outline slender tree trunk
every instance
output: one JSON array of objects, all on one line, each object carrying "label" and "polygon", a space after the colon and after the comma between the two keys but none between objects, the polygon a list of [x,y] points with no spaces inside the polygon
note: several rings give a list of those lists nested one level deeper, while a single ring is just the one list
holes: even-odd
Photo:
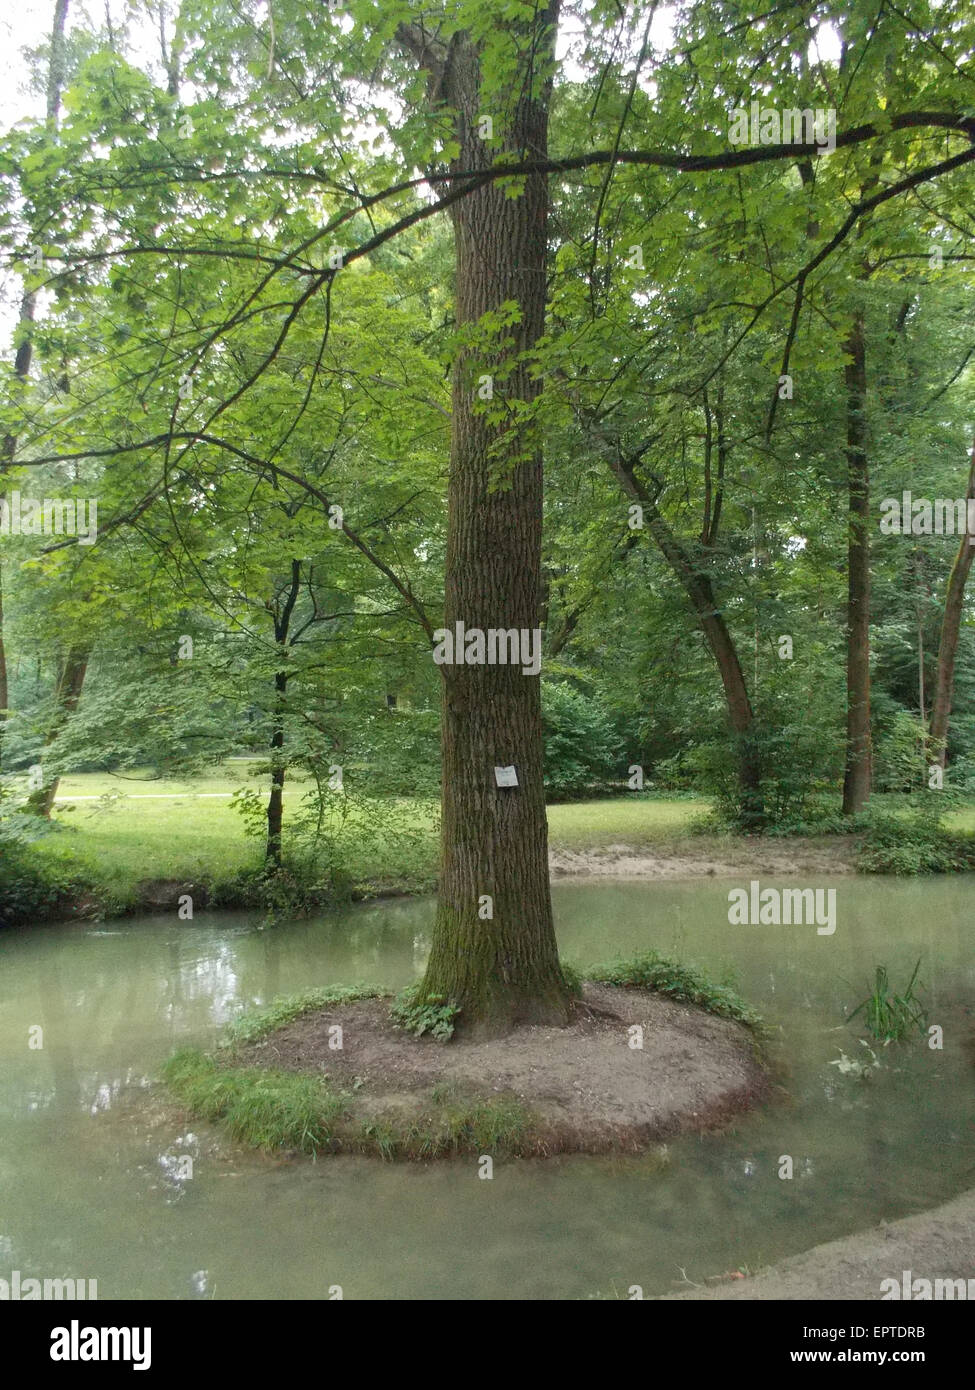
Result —
[{"label": "slender tree trunk", "polygon": [[717,603],[710,580],[693,561],[658,509],[653,495],[636,473],[634,463],[616,455],[609,458],[611,468],[626,492],[641,504],[644,524],[688,596],[718,667],[725,696],[729,719],[737,744],[740,814],[743,828],[762,829],[766,820],[761,788],[761,762],[753,711],[736,645]]},{"label": "slender tree trunk", "polygon": [[866,407],[866,359],[864,313],[858,310],[845,348],[849,359],[845,369],[847,412],[847,453],[849,504],[847,664],[847,721],[846,760],[842,813],[850,816],[861,810],[869,798],[872,784],[872,753],[870,708],[870,491]]},{"label": "slender tree trunk", "polygon": [[[271,758],[271,785],[266,812],[267,830],[265,860],[272,868],[280,867],[282,856],[283,794],[285,782],[285,770],[283,751],[285,738],[283,724],[279,718],[273,729],[270,742]],[[287,676],[283,671],[275,674],[275,689],[279,705],[283,706],[287,689]]]},{"label": "slender tree trunk", "polygon": [[[282,859],[283,799],[286,771],[284,752],[285,736],[284,715],[289,677],[283,666],[275,674],[275,713],[270,744],[271,784],[266,813],[267,830],[265,860],[272,868],[280,867]],[[300,588],[301,576],[301,561],[292,558],[289,587],[286,591],[283,605],[272,603],[267,604],[274,616],[274,635],[276,646],[284,663],[289,642],[291,621]]]},{"label": "slender tree trunk", "polygon": [[[19,320],[20,339],[15,355],[13,375],[20,389],[24,389],[28,379],[33,352],[33,342],[31,334],[36,308],[36,296],[33,291],[28,291],[22,296]],[[8,716],[9,696],[9,686],[5,618],[3,603],[4,582],[3,571],[4,556],[0,548],[0,769],[3,764],[3,748],[4,724]],[[17,445],[17,435],[9,433],[4,436],[2,451],[0,455],[0,503],[6,498],[6,488],[3,475],[15,460]]]},{"label": "slender tree trunk", "polygon": [[3,583],[2,556],[0,559],[0,770],[2,770],[3,738],[3,728],[7,715],[9,699],[9,690],[6,654],[3,639],[4,628]]},{"label": "slender tree trunk", "polygon": [[[943,769],[946,762],[946,747],[953,696],[955,666],[960,629],[964,610],[965,587],[975,554],[974,538],[963,533],[948,582],[939,648],[936,683],[930,726],[930,742],[934,757]],[[973,444],[966,499],[975,499],[975,446]]]},{"label": "slender tree trunk", "polygon": [[925,665],[926,659],[926,650],[924,636],[925,598],[930,596],[929,587],[925,584],[924,567],[924,552],[918,548],[914,554],[914,563],[916,587],[916,620],[918,677],[919,731],[919,750],[921,765],[921,785],[926,781],[926,760],[928,735],[927,726],[927,686]]},{"label": "slender tree trunk", "polygon": [[[64,36],[69,0],[55,0],[51,37],[46,99],[46,118],[48,134],[54,136],[57,130],[61,96],[65,75]],[[29,288],[22,297],[19,320],[19,340],[15,356],[13,376],[21,389],[27,385],[33,353],[33,327],[36,310],[36,292]],[[2,768],[4,724],[8,716],[9,688],[3,600],[3,556],[0,552],[0,768]],[[0,502],[6,497],[3,475],[16,458],[17,434],[9,433],[4,437],[0,460]]]},{"label": "slender tree trunk", "polygon": [[[90,648],[78,645],[69,648],[60,672],[55,691],[55,712],[44,741],[45,750],[51,746],[78,706],[90,657]],[[25,809],[46,818],[50,818],[61,777],[56,775],[45,781],[29,795]]]},{"label": "slender tree trunk", "polygon": [[[564,1024],[572,1004],[559,964],[550,897],[539,677],[522,673],[521,665],[443,665],[443,830],[438,911],[422,994],[449,999],[462,1010],[458,1027],[481,1034],[500,1033],[522,1022]],[[538,629],[541,579],[542,459],[536,444],[478,411],[477,381],[497,367],[471,349],[460,352],[454,366],[445,605],[446,628]],[[548,181],[531,175],[516,198],[490,183],[457,204],[454,216],[457,326],[473,324],[508,300],[520,305],[520,320],[510,328],[515,355],[529,351],[543,331],[546,291]],[[525,62],[505,116],[494,113],[494,135],[502,137],[505,149],[529,158],[546,158],[550,79],[538,80],[539,65],[551,64],[558,0],[523,30]],[[466,33],[453,38],[442,69],[440,91],[455,114],[460,151],[455,170],[486,168],[495,151],[479,134],[480,80],[478,53]],[[494,392],[513,404],[532,401],[540,387],[520,361],[509,374],[494,381]],[[515,767],[517,787],[496,786],[495,767]],[[536,74],[532,91],[529,60]]]}]

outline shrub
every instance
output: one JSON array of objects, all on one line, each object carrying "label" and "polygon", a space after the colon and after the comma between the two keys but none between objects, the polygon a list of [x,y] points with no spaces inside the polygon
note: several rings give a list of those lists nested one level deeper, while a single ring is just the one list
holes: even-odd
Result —
[{"label": "shrub", "polygon": [[[799,721],[757,727],[752,736],[757,740],[761,772],[761,797],[767,823],[762,828],[765,833],[801,833],[813,827],[822,832],[824,813],[814,809],[828,792],[835,806],[841,758],[824,723],[808,718]],[[692,776],[696,787],[713,798],[713,822],[724,828],[749,828],[738,775],[741,740],[731,736],[724,740],[714,740],[694,746],[684,757],[683,769]]]},{"label": "shrub", "polygon": [[874,789],[878,792],[913,792],[924,785],[927,775],[924,730],[919,718],[903,708],[898,708],[890,719],[878,727],[874,742]]},{"label": "shrub", "polygon": [[975,842],[970,836],[949,831],[942,826],[939,812],[927,809],[923,805],[909,808],[903,813],[873,813],[869,820],[869,829],[861,846],[857,866],[860,872],[910,875],[959,872],[975,867]]},{"label": "shrub", "polygon": [[32,855],[23,845],[0,842],[0,927],[49,920],[77,915],[98,915],[102,908],[100,896],[82,865],[74,866],[54,859],[42,860]]},{"label": "shrub", "polygon": [[546,790],[553,800],[581,797],[601,788],[616,778],[623,748],[608,709],[599,697],[585,694],[564,681],[547,681],[542,683],[542,708],[544,743],[544,779]]}]

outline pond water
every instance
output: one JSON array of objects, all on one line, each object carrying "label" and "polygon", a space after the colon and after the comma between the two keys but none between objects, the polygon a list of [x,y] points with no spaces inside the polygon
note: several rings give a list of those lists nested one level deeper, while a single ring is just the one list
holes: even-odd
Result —
[{"label": "pond water", "polygon": [[[635,1283],[648,1295],[743,1266],[755,1268],[818,1243],[935,1205],[975,1183],[975,1071],[969,1046],[975,1021],[975,954],[972,950],[972,878],[924,881],[837,879],[837,931],[821,937],[814,926],[729,926],[728,882],[556,884],[554,896],[562,952],[579,964],[652,947],[717,972],[732,969],[743,995],[784,1031],[776,1047],[788,1094],[719,1135],[681,1138],[651,1155],[497,1162],[492,1181],[478,1179],[475,1159],[406,1166],[353,1158],[286,1161],[235,1151],[204,1123],[181,1129],[151,1079],[178,1043],[208,1044],[240,1009],[307,986],[362,980],[399,988],[423,965],[434,909],[429,898],[364,906],[268,930],[244,914],[202,914],[183,924],[161,917],[0,933],[0,1276],[95,1278],[100,1298],[325,1298],[336,1284],[347,1298],[623,1298]],[[880,1066],[865,1080],[830,1064],[843,1054],[870,1059],[844,1014],[868,993],[875,965],[886,963],[895,987],[905,984],[919,956],[930,1021],[944,1027],[944,1049],[931,1050],[924,1039],[879,1051]],[[793,1158],[793,1179],[779,1178],[781,1155]],[[193,1178],[181,1177],[178,1157],[193,1157]],[[43,1028],[43,1048],[29,1048],[30,1029]]]}]

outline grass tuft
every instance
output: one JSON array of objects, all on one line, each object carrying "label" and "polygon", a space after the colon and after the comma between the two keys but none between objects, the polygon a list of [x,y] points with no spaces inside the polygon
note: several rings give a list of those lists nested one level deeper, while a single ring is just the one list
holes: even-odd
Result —
[{"label": "grass tuft", "polygon": [[212,1056],[188,1047],[175,1053],[165,1065],[161,1076],[174,1095],[198,1117],[221,1124],[234,1140],[267,1151],[286,1149],[314,1155],[323,1149],[373,1155],[388,1161],[396,1158],[427,1159],[485,1152],[497,1157],[539,1152],[533,1115],[515,1098],[466,1096],[444,1086],[434,1088],[429,1106],[411,1118],[386,1115],[364,1122],[354,1114],[355,1096],[331,1090],[324,1079],[306,1074],[224,1066]]},{"label": "grass tuft", "polygon": [[305,1013],[366,998],[388,997],[389,992],[372,985],[322,987],[275,999],[267,1006],[245,1012],[232,1022],[226,1032],[226,1045],[237,1046],[256,1042]]},{"label": "grass tuft", "polygon": [[902,994],[895,993],[891,988],[886,967],[882,965],[876,967],[873,991],[849,1015],[848,1022],[852,1020],[863,1011],[867,1028],[873,1038],[884,1043],[903,1040],[915,1029],[923,1033],[926,1027],[926,1012],[915,991],[924,987],[917,980],[920,964],[919,957],[906,989]]},{"label": "grass tuft", "polygon": [[584,971],[587,979],[626,988],[639,988],[658,993],[675,1000],[696,1005],[717,1016],[735,1020],[759,1031],[762,1026],[761,1017],[730,986],[716,984],[695,967],[665,959],[653,950],[632,958],[596,965]]},{"label": "grass tuft", "polygon": [[263,1150],[292,1149],[313,1155],[331,1143],[337,1121],[348,1109],[350,1096],[330,1090],[323,1080],[313,1076],[254,1068],[231,1069],[218,1066],[213,1058],[194,1049],[181,1049],[163,1067],[163,1079],[173,1092],[193,1113],[206,1120],[221,1122],[233,1139]]}]

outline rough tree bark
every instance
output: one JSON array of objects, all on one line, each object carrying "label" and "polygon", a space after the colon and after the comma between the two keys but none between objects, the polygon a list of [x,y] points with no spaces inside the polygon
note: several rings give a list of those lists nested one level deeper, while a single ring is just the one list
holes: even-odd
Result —
[{"label": "rough tree bark", "polygon": [[[564,1024],[571,1014],[571,996],[560,969],[550,900],[539,679],[512,665],[442,666],[443,823],[438,911],[422,995],[447,998],[462,1010],[457,1026],[466,1032],[499,1033],[526,1022]],[[445,604],[446,628],[537,629],[541,583],[542,461],[539,449],[509,425],[491,423],[477,408],[477,378],[493,369],[480,353],[465,348],[454,361]],[[513,356],[529,352],[544,329],[548,191],[545,176],[532,175],[515,198],[492,182],[454,205],[457,326],[471,325],[509,300],[519,305],[519,319],[510,330]],[[489,110],[501,148],[527,158],[546,159],[550,73],[559,0],[552,0],[531,23],[511,29],[524,59],[504,111]],[[432,72],[436,94],[453,113],[460,151],[452,167],[457,171],[488,167],[499,147],[480,138],[481,76],[478,50],[463,31],[438,51],[425,35],[401,34],[401,40]],[[540,388],[524,361],[518,361],[494,388],[512,406],[533,400]],[[494,768],[514,765],[518,787],[497,787]]]},{"label": "rough tree bark", "polygon": [[[941,767],[945,767],[948,730],[953,697],[955,665],[960,628],[964,610],[965,587],[975,554],[975,546],[967,534],[963,534],[948,582],[939,648],[935,691],[930,726],[930,743],[934,758]],[[966,500],[975,498],[975,444],[973,444],[966,496]]]}]

